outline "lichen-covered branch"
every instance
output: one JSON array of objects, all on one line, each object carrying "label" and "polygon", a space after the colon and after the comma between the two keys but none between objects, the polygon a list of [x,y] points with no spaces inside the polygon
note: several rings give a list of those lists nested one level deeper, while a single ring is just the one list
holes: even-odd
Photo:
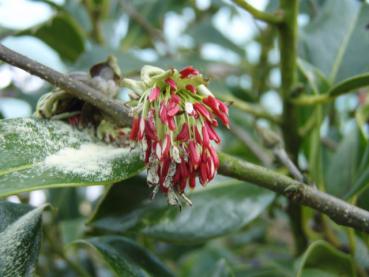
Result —
[{"label": "lichen-covered branch", "polygon": [[[292,179],[286,176],[256,165],[242,161],[236,158],[223,153],[219,153],[221,164],[219,171],[220,174],[249,182],[253,184],[279,193],[287,197],[297,203],[308,206],[327,215],[337,223],[346,226],[361,230],[369,233],[369,212],[354,206],[342,200]],[[54,85],[64,89],[73,95],[97,107],[110,115],[116,120],[124,124],[130,121],[129,110],[121,102],[107,98],[96,90],[72,78],[47,67],[15,52],[5,47],[0,44],[0,59],[8,63],[23,69],[30,73],[40,77]]]}]

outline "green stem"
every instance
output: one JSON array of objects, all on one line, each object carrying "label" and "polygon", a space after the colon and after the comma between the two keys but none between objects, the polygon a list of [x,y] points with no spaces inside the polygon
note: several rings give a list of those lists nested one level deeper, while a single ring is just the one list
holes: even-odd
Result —
[{"label": "green stem", "polygon": [[[281,85],[281,95],[283,99],[282,131],[287,151],[289,155],[291,155],[292,160],[296,165],[300,144],[300,138],[298,133],[297,110],[289,101],[296,83],[297,61],[297,42],[298,29],[297,20],[299,9],[299,0],[280,0],[280,7],[284,12],[284,23],[279,25],[280,45],[280,57],[281,61],[280,65],[282,82]],[[306,235],[303,227],[302,208],[291,201],[289,201],[287,210],[290,220],[292,230],[295,242],[295,251],[296,255],[300,255],[306,248],[308,243]]]},{"label": "green stem", "polygon": [[283,14],[279,12],[274,14],[269,13],[261,11],[257,9],[248,3],[244,0],[233,0],[234,4],[235,3],[246,11],[253,15],[253,17],[262,21],[272,24],[279,24],[283,22]]},{"label": "green stem", "polygon": [[301,96],[297,98],[291,99],[290,100],[291,103],[295,105],[304,106],[310,105],[323,104],[328,102],[335,98],[330,95],[326,94],[321,94],[319,95],[305,96]]}]

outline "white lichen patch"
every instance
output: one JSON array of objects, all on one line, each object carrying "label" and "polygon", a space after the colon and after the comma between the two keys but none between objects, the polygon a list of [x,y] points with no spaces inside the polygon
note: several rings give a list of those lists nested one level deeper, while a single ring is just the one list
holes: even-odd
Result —
[{"label": "white lichen patch", "polygon": [[113,172],[113,164],[114,160],[128,154],[129,149],[123,148],[116,148],[111,146],[100,144],[87,143],[82,145],[78,148],[66,147],[53,154],[46,157],[44,161],[43,166],[47,168],[52,168],[64,174],[73,174],[78,175],[81,177],[95,176],[96,174],[100,178],[104,178],[110,176]]},{"label": "white lichen patch", "polygon": [[10,149],[14,158],[18,157],[32,161],[40,161],[46,156],[59,150],[67,146],[76,146],[83,142],[90,142],[93,140],[88,133],[79,131],[67,124],[59,121],[44,121],[31,118],[23,118],[21,119],[6,120],[0,123],[0,151],[5,153]]}]

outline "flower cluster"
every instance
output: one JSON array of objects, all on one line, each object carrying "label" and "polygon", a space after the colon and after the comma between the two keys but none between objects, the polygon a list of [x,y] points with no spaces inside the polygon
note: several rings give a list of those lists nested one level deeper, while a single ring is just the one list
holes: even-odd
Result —
[{"label": "flower cluster", "polygon": [[142,84],[141,88],[142,92],[138,104],[134,110],[132,126],[130,136],[130,140],[137,142],[142,146],[142,152],[148,175],[147,180],[149,185],[154,187],[153,196],[159,190],[167,195],[169,203],[175,205],[180,205],[183,200],[190,203],[184,194],[186,187],[195,188],[197,177],[203,186],[215,177],[219,164],[219,159],[211,141],[219,144],[221,139],[215,130],[218,125],[217,117],[225,126],[229,127],[228,108],[223,102],[216,98],[206,87],[207,82],[202,76],[198,70],[190,66],[180,71],[173,69],[165,71],[155,67],[145,66],[141,73]]}]

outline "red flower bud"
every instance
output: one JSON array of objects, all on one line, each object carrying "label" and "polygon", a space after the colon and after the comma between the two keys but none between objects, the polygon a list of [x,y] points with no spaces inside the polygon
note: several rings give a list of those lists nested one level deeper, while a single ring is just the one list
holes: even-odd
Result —
[{"label": "red flower bud", "polygon": [[209,148],[208,146],[208,149],[209,151],[214,164],[215,169],[218,169],[220,164],[219,161],[219,159],[217,154],[214,148],[210,146]]},{"label": "red flower bud", "polygon": [[187,141],[189,138],[189,128],[187,123],[184,123],[181,131],[177,136],[176,140],[183,141]]},{"label": "red flower bud", "polygon": [[191,66],[187,66],[189,67],[186,67],[179,72],[182,79],[185,78],[187,78],[192,75],[193,76],[198,75],[199,73],[199,71]]},{"label": "red flower bud", "polygon": [[210,143],[209,136],[207,129],[205,126],[202,126],[202,133],[203,141],[203,145],[207,147],[207,145],[208,147]]},{"label": "red flower bud", "polygon": [[140,119],[138,117],[134,117],[132,121],[132,125],[130,135],[130,140],[137,140],[137,136],[139,128],[139,123]]},{"label": "red flower bud", "polygon": [[205,106],[200,103],[194,103],[193,105],[195,110],[200,114],[205,117],[208,121],[211,121],[212,119],[210,115],[210,113]]},{"label": "red flower bud", "polygon": [[197,143],[199,143],[201,145],[203,140],[202,139],[202,138],[198,129],[196,126],[193,126],[194,132],[195,132],[195,136]]},{"label": "red flower bud", "polygon": [[138,140],[142,140],[144,136],[145,126],[145,122],[144,118],[140,118],[139,125],[138,133],[137,136]]},{"label": "red flower bud", "polygon": [[173,117],[169,117],[168,120],[168,126],[170,130],[174,131],[176,128],[175,122]]},{"label": "red flower bud", "polygon": [[167,135],[165,137],[162,147],[162,159],[168,157],[170,149],[171,144],[170,137],[167,133]]},{"label": "red flower bud", "polygon": [[168,121],[167,112],[166,105],[162,102],[160,105],[160,109],[159,114],[160,118],[163,123],[167,123]]},{"label": "red flower bud", "polygon": [[154,87],[154,89],[153,87],[149,96],[149,101],[152,102],[157,99],[160,94],[160,88],[158,87]]},{"label": "red flower bud", "polygon": [[195,188],[196,184],[196,176],[193,172],[189,177],[189,184],[190,188],[193,188],[191,189]]},{"label": "red flower bud", "polygon": [[197,90],[196,89],[192,84],[187,84],[185,88],[189,91],[195,94],[196,94]]},{"label": "red flower bud", "polygon": [[179,106],[176,104],[172,104],[171,106],[170,104],[167,110],[167,114],[169,117],[173,117],[174,116],[178,113],[179,109]]},{"label": "red flower bud", "polygon": [[201,158],[200,160],[200,156],[196,148],[196,143],[194,141],[190,141],[188,147],[188,151],[190,159],[193,164],[194,168],[197,168],[198,164],[199,165]]},{"label": "red flower bud", "polygon": [[170,86],[171,90],[172,91],[173,91],[177,90],[177,86],[175,81],[173,80],[174,79],[168,78],[164,81]]},{"label": "red flower bud", "polygon": [[200,173],[199,178],[200,176],[200,181],[201,185],[203,185],[204,186],[207,182],[207,167],[206,163],[201,163],[200,166]]},{"label": "red flower bud", "polygon": [[218,135],[214,130],[211,125],[209,125],[206,121],[204,125],[207,129],[207,133],[208,131],[209,137],[210,139],[215,141],[218,145],[221,141],[221,139]]}]

